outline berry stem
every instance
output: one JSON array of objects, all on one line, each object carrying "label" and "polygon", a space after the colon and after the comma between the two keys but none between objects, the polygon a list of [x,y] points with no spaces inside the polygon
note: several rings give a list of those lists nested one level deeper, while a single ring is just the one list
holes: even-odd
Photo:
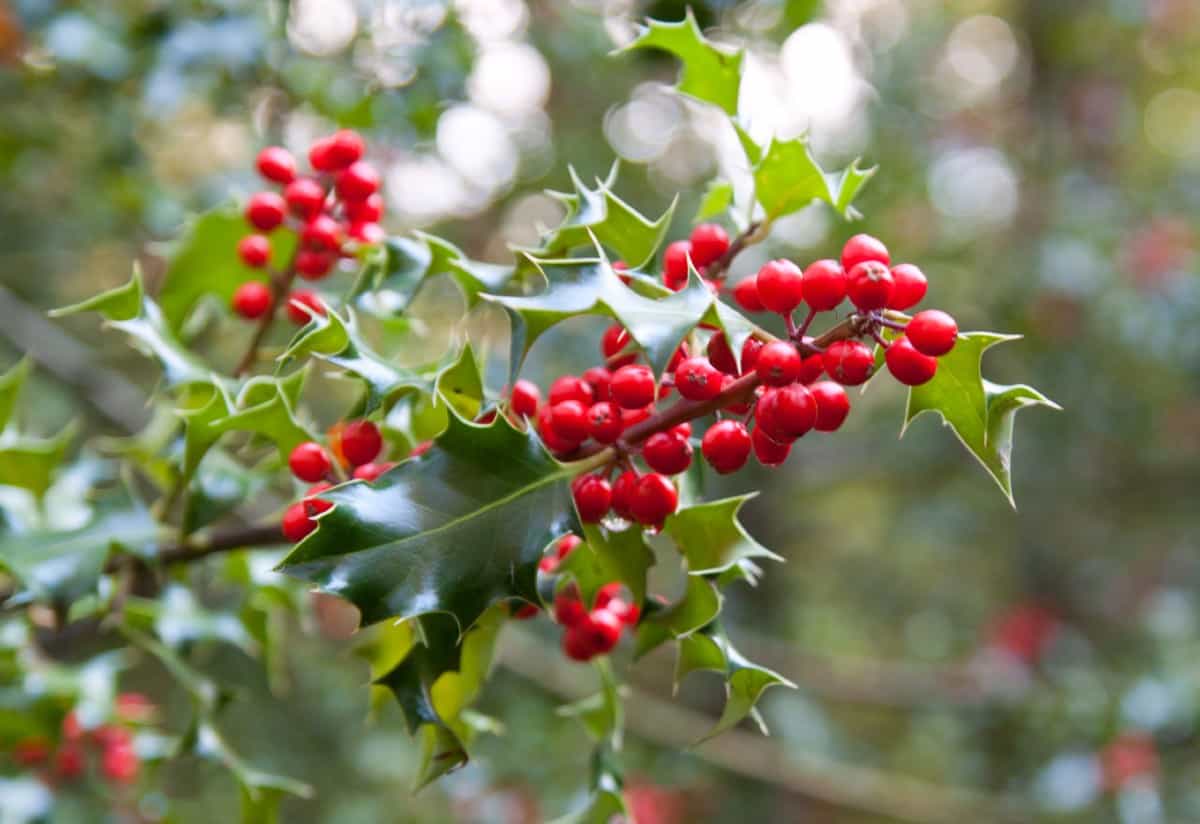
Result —
[{"label": "berry stem", "polygon": [[764,224],[760,221],[754,221],[742,232],[736,236],[724,254],[706,268],[705,277],[716,281],[726,272],[738,254],[745,248],[761,240],[760,229],[764,228]]},{"label": "berry stem", "polygon": [[240,377],[251,369],[257,359],[260,346],[266,337],[280,308],[286,299],[296,275],[295,261],[300,248],[298,244],[296,249],[284,270],[280,272],[273,272],[270,280],[271,302],[267,312],[263,314],[248,347],[234,370],[234,377]]},{"label": "berry stem", "polygon": [[815,309],[810,308],[805,319],[798,329],[792,335],[793,340],[802,340],[804,336],[808,331],[811,325],[819,312]]}]

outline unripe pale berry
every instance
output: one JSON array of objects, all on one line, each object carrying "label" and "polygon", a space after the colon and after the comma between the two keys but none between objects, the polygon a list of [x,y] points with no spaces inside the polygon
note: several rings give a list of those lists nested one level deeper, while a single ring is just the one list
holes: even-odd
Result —
[{"label": "unripe pale berry", "polygon": [[686,286],[688,278],[688,260],[691,249],[689,241],[675,241],[667,246],[664,252],[663,263],[663,281],[665,286],[672,291],[679,291]]},{"label": "unripe pale berry", "polygon": [[804,300],[813,311],[828,311],[837,307],[845,297],[847,285],[845,272],[836,260],[822,259],[811,264],[804,270],[803,281],[803,290]]},{"label": "unripe pale berry", "polygon": [[614,401],[624,409],[640,409],[654,402],[655,396],[655,383],[653,374],[647,366],[634,364],[622,367],[614,372],[610,385],[610,393]]},{"label": "unripe pale berry", "polygon": [[814,428],[818,431],[827,432],[837,431],[846,419],[850,410],[850,405],[847,393],[842,386],[831,381],[818,381],[809,387],[817,406],[817,415]]},{"label": "unripe pale berry", "polygon": [[710,400],[721,392],[722,373],[705,358],[697,357],[684,360],[674,371],[675,387],[683,398],[699,401]]},{"label": "unripe pale berry", "polygon": [[874,368],[874,357],[870,349],[859,341],[843,340],[830,344],[823,355],[825,370],[833,379],[844,385],[860,385],[870,377]]},{"label": "unripe pale berry", "polygon": [[647,439],[642,448],[642,457],[653,471],[669,475],[680,474],[691,465],[693,450],[688,439],[669,432],[659,432]]},{"label": "unripe pale berry", "polygon": [[733,292],[735,300],[741,308],[748,312],[761,312],[765,308],[758,293],[757,282],[757,277],[753,275],[740,280],[734,287]]},{"label": "unripe pale berry", "polygon": [[576,484],[573,491],[575,503],[581,520],[585,523],[598,523],[611,508],[612,494],[611,486],[608,481],[599,475],[589,475],[583,477],[582,482]]},{"label": "unripe pale berry", "polygon": [[882,263],[875,261],[865,261],[858,264],[848,271],[847,280],[847,293],[852,303],[861,311],[869,311],[886,307],[890,299],[893,288],[893,280],[890,270]]},{"label": "unripe pale berry", "polygon": [[293,475],[300,480],[310,483],[314,483],[325,478],[332,468],[332,463],[330,457],[322,446],[309,440],[294,447],[289,456],[289,467]]},{"label": "unripe pale berry", "polygon": [[300,541],[313,531],[317,526],[316,520],[310,517],[303,502],[299,502],[291,505],[286,509],[281,521],[281,530],[286,540],[294,543]]},{"label": "unripe pale berry", "polygon": [[935,357],[923,354],[915,348],[908,338],[902,336],[891,343],[887,350],[885,359],[889,371],[900,383],[910,386],[918,386],[926,383],[934,377],[937,369],[937,361]]},{"label": "unripe pale berry", "polygon": [[354,163],[337,175],[335,186],[338,196],[346,201],[364,200],[376,192],[379,187],[379,176],[377,171],[368,163],[360,161]]},{"label": "unripe pale berry", "polygon": [[751,437],[744,424],[738,421],[724,420],[715,423],[706,431],[701,444],[702,454],[718,473],[727,474],[739,469],[747,462],[752,446]]},{"label": "unripe pale berry", "polygon": [[263,316],[270,308],[272,297],[269,287],[265,284],[255,281],[250,281],[239,286],[234,293],[232,300],[232,308],[240,316],[247,319],[256,319]]},{"label": "unripe pale berry", "polygon": [[781,465],[785,462],[790,453],[791,443],[777,441],[769,436],[761,425],[757,425],[752,433],[752,443],[755,456],[762,465],[773,467]]},{"label": "unripe pale berry", "polygon": [[549,402],[552,406],[567,400],[575,400],[586,406],[590,405],[594,400],[594,393],[590,385],[580,377],[572,375],[563,375],[552,382],[548,396]]},{"label": "unripe pale berry", "polygon": [[324,316],[326,311],[323,303],[314,291],[304,289],[300,289],[292,292],[289,296],[287,307],[288,318],[296,325],[305,325],[311,321],[310,313],[319,316]]},{"label": "unripe pale berry", "polygon": [[515,415],[522,417],[533,417],[537,412],[541,400],[540,391],[537,386],[530,381],[522,379],[516,382],[511,394],[510,407]]},{"label": "unripe pale berry", "polygon": [[927,291],[927,278],[916,265],[906,263],[894,266],[891,270],[894,285],[890,299],[888,303],[888,308],[900,311],[906,310],[916,305],[924,298]]},{"label": "unripe pale berry", "polygon": [[785,315],[790,313],[803,301],[803,272],[794,262],[784,259],[777,259],[764,264],[757,274],[756,281],[759,299],[767,310]]},{"label": "unripe pale berry", "polygon": [[603,401],[592,405],[588,411],[589,433],[593,439],[602,444],[610,444],[615,442],[620,436],[624,428],[624,423],[621,415],[621,411],[614,403]]},{"label": "unripe pale berry", "polygon": [[274,192],[259,192],[252,196],[247,203],[245,214],[246,219],[252,226],[260,231],[269,232],[276,228],[283,222],[287,209],[287,204],[282,196]]},{"label": "unripe pale berry", "polygon": [[795,382],[799,375],[801,367],[801,356],[792,344],[781,341],[775,341],[764,346],[759,352],[755,368],[760,380],[769,386],[782,386]]},{"label": "unripe pale berry", "polygon": [[640,480],[639,474],[633,470],[626,470],[617,477],[612,487],[612,509],[620,517],[629,521],[635,520],[631,507],[634,493]]},{"label": "unripe pale berry", "polygon": [[587,415],[588,407],[576,400],[566,400],[551,406],[550,425],[557,436],[564,441],[577,445],[588,437],[590,427]]},{"label": "unripe pale berry", "polygon": [[674,512],[678,504],[678,493],[670,480],[661,474],[652,472],[642,476],[634,490],[630,503],[630,509],[636,521],[644,525],[656,527],[661,526],[666,517]]},{"label": "unripe pale berry", "polygon": [[885,245],[877,239],[867,234],[859,234],[850,238],[843,247],[841,262],[843,269],[848,272],[861,263],[867,261],[875,261],[887,266],[890,262],[890,255]]},{"label": "unripe pale berry", "polygon": [[958,332],[957,324],[953,317],[939,310],[926,310],[916,314],[908,324],[905,330],[905,334],[915,349],[922,354],[937,357],[945,354],[952,350],[955,344]]},{"label": "unripe pale berry", "polygon": [[730,246],[730,239],[725,229],[717,223],[704,223],[698,225],[693,229],[689,239],[691,255],[695,266],[700,267],[706,266],[716,261],[726,253]]},{"label": "unripe pale berry", "polygon": [[330,252],[311,249],[302,249],[296,253],[294,265],[297,273],[303,279],[313,281],[324,278],[332,270],[335,260],[334,255]]},{"label": "unripe pale berry", "polygon": [[269,261],[271,250],[268,238],[259,234],[252,234],[244,237],[240,240],[237,249],[239,257],[249,268],[264,268]]},{"label": "unripe pale berry", "polygon": [[347,422],[341,433],[341,451],[348,462],[354,466],[370,463],[378,456],[383,446],[383,440],[380,431],[373,422],[365,420]]},{"label": "unripe pale berry", "polygon": [[282,147],[272,146],[261,149],[256,159],[256,168],[262,177],[273,182],[286,185],[296,178],[296,164],[292,154]]}]

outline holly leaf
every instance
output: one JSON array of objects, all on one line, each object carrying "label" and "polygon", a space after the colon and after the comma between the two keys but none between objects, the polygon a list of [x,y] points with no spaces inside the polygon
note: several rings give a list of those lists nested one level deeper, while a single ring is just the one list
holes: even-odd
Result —
[{"label": "holly leaf", "polygon": [[31,361],[28,357],[24,357],[11,368],[0,376],[0,432],[4,431],[13,420],[14,412],[26,379],[30,371]]},{"label": "holly leaf", "polygon": [[406,461],[379,478],[374,485],[358,482],[341,485],[322,496],[336,505],[318,519],[318,528],[286,557],[280,569],[357,605],[366,624],[392,617],[409,618],[436,612],[450,613],[464,632],[491,604],[517,597],[536,604],[536,568],[546,546],[575,526],[568,480],[579,469],[554,462],[532,431],[518,431],[501,415],[488,426],[474,425],[451,413],[447,429],[424,456]]},{"label": "holly leaf", "polygon": [[176,339],[157,304],[144,294],[140,267],[135,265],[131,281],[81,302],[51,311],[50,317],[61,317],[88,311],[98,312],[105,318],[107,326],[126,333],[132,340],[134,346],[156,360],[162,369],[164,381],[169,389],[196,383],[207,383],[216,379],[211,370]]},{"label": "holly leaf", "polygon": [[692,575],[687,579],[685,592],[679,600],[663,608],[648,612],[638,624],[636,634],[635,658],[639,658],[668,640],[683,638],[703,628],[716,619],[721,610],[722,599],[713,582],[702,576]]},{"label": "holly leaf", "polygon": [[734,191],[733,186],[730,182],[718,178],[709,181],[697,211],[693,219],[695,224],[721,214],[727,210],[733,202]]},{"label": "holly leaf", "polygon": [[456,362],[443,369],[438,375],[436,383],[437,396],[445,400],[462,417],[467,420],[474,420],[479,414],[484,398],[483,380],[478,362],[468,341],[463,347]]},{"label": "holly leaf", "polygon": [[61,464],[77,433],[77,428],[74,424],[66,426],[57,436],[45,439],[20,436],[10,430],[0,437],[0,484],[26,489],[39,499],[43,498],[52,484],[56,470]]},{"label": "holly leaf", "polygon": [[469,307],[477,304],[480,291],[501,292],[516,274],[516,267],[470,260],[458,247],[440,237],[415,231],[412,238],[388,238],[368,259],[351,293],[363,308],[377,307],[376,314],[397,314],[405,309],[428,279],[445,274],[453,278],[463,293]]},{"label": "holly leaf", "polygon": [[636,603],[641,604],[645,599],[648,568],[654,564],[654,555],[646,544],[643,530],[636,526],[620,531],[613,531],[598,525],[587,524],[582,528],[585,541],[560,562],[559,571],[570,576],[578,585],[582,599],[588,604],[592,603],[599,588],[610,582],[619,581],[628,586]]},{"label": "holly leaf", "polygon": [[683,21],[673,22],[649,20],[646,25],[640,26],[637,37],[620,52],[644,48],[656,48],[670,52],[680,59],[682,66],[676,89],[680,92],[701,101],[716,105],[732,116],[737,113],[743,51],[719,46],[704,37],[690,7]]},{"label": "holly leaf", "polygon": [[762,546],[747,533],[738,519],[738,514],[744,504],[755,495],[750,494],[684,507],[666,519],[663,530],[672,540],[687,562],[689,575],[720,575],[735,567],[741,562],[759,558],[782,561],[781,557]]},{"label": "holly leaf", "polygon": [[[178,334],[199,301],[212,294],[223,306],[228,306],[237,288],[245,282],[262,279],[262,272],[245,266],[236,252],[238,242],[251,231],[240,211],[229,207],[222,207],[197,216],[171,252],[158,301],[169,329]],[[269,236],[272,251],[271,260],[276,269],[283,269],[295,250],[297,240],[294,231],[274,231]]]},{"label": "holly leaf", "polygon": [[768,221],[804,208],[815,200],[824,201],[846,220],[862,217],[851,205],[854,198],[878,168],[860,169],[857,160],[845,169],[837,172],[824,172],[813,155],[807,138],[802,137],[791,140],[773,140],[753,166],[756,196]]},{"label": "holly leaf", "polygon": [[614,747],[619,747],[624,721],[623,706],[620,690],[607,659],[601,658],[595,661],[595,666],[600,675],[601,688],[598,693],[558,708],[557,713],[561,716],[575,718],[582,724],[590,737],[599,742],[610,741]]},{"label": "holly leaf", "polygon": [[574,189],[572,193],[549,192],[566,206],[567,213],[562,223],[544,237],[539,247],[519,250],[531,256],[545,259],[564,258],[574,249],[592,246],[596,241],[614,253],[630,267],[637,268],[650,261],[669,230],[678,198],[674,199],[668,208],[657,220],[651,221],[613,193],[612,188],[616,182],[619,164],[614,163],[606,180],[596,180],[596,189],[590,189],[582,182],[573,168],[568,169]]},{"label": "holly leaf", "polygon": [[614,820],[625,820],[630,815],[624,801],[622,781],[616,759],[607,746],[601,746],[592,755],[590,793],[585,807],[553,820],[550,824],[609,824]]},{"label": "holly leaf", "polygon": [[1015,414],[1022,408],[1040,405],[1061,411],[1060,406],[1033,388],[1025,385],[1001,385],[982,379],[981,364],[983,354],[994,345],[1017,339],[1021,336],[979,332],[968,332],[959,335],[955,348],[938,359],[938,368],[934,378],[925,384],[910,389],[901,437],[905,434],[910,423],[926,411],[936,413],[995,481],[1011,504],[1015,506],[1011,482],[1011,455]]},{"label": "holly leaf", "polygon": [[265,487],[267,479],[263,473],[250,470],[221,450],[209,453],[199,467],[199,471],[189,484],[187,502],[183,518],[182,530],[187,534],[212,523],[235,509],[244,502],[252,499]]}]

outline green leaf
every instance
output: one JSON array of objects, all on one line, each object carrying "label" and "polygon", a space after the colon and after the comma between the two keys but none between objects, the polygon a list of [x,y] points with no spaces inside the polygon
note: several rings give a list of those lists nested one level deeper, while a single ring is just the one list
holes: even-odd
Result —
[{"label": "green leaf", "polygon": [[0,438],[0,485],[12,486],[28,490],[40,500],[52,484],[55,472],[62,462],[77,433],[77,426],[69,425],[53,438],[43,439],[20,436],[10,431]]},{"label": "green leaf", "polygon": [[[261,271],[244,266],[236,252],[238,242],[251,231],[239,210],[222,207],[197,216],[183,237],[172,250],[158,299],[169,330],[178,333],[201,298],[211,294],[224,306],[228,306],[237,288],[247,281],[263,279]],[[296,246],[296,235],[293,231],[279,230],[270,234],[273,264],[280,269],[285,267]]]},{"label": "green leaf", "polygon": [[680,552],[687,560],[688,570],[691,575],[707,575],[724,573],[742,561],[760,558],[778,561],[784,560],[754,540],[744,529],[737,517],[743,505],[754,496],[750,494],[682,508],[667,518],[663,531],[673,540]]},{"label": "green leaf", "polygon": [[553,820],[550,824],[610,824],[615,820],[626,820],[630,814],[625,804],[622,789],[622,782],[614,756],[607,747],[603,745],[593,754],[591,771],[592,775],[590,792],[586,805],[579,810]]},{"label": "green leaf", "polygon": [[699,100],[716,105],[732,116],[737,113],[743,51],[719,46],[704,37],[692,12],[689,7],[685,20],[677,22],[649,20],[647,25],[641,26],[638,36],[621,51],[645,48],[655,48],[667,51],[678,57],[682,63],[680,77],[676,87],[678,91]]},{"label": "green leaf", "polygon": [[208,383],[217,379],[211,370],[178,341],[168,327],[161,311],[156,303],[144,294],[140,268],[135,266],[133,276],[127,284],[102,293],[82,302],[52,311],[50,317],[60,317],[87,311],[99,312],[107,320],[107,325],[124,332],[131,337],[135,346],[156,360],[161,367],[166,385],[171,388],[197,383]]},{"label": "green leaf", "polygon": [[98,514],[91,522],[75,530],[65,531],[37,530],[6,535],[0,539],[0,563],[25,586],[33,599],[69,604],[95,591],[96,586],[110,552],[113,548],[122,547],[145,557],[154,544],[158,528],[147,512],[141,509],[119,509]]},{"label": "green leaf", "polygon": [[439,373],[436,382],[437,395],[445,400],[462,417],[467,420],[474,420],[479,414],[484,398],[483,380],[479,364],[469,343],[465,343],[461,351],[458,360]]},{"label": "green leaf", "polygon": [[773,140],[753,168],[756,196],[764,211],[767,221],[798,211],[816,200],[824,201],[845,219],[855,219],[861,215],[850,205],[854,198],[875,172],[876,168],[861,170],[856,161],[840,172],[823,172],[813,155],[807,137],[790,140]]},{"label": "green leaf", "polygon": [[22,388],[31,368],[31,361],[28,357],[24,357],[11,368],[0,376],[0,432],[4,431],[13,420],[13,416]]},{"label": "green leaf", "polygon": [[414,232],[414,238],[389,238],[369,258],[351,293],[352,298],[369,294],[369,301],[358,301],[364,308],[372,302],[380,304],[390,314],[401,313],[428,279],[445,274],[453,278],[463,293],[469,306],[475,305],[481,292],[497,292],[503,290],[516,273],[516,267],[472,261],[460,249],[444,239],[421,232]]},{"label": "green leaf", "polygon": [[614,581],[620,581],[628,587],[636,603],[640,604],[645,600],[647,571],[654,562],[654,555],[646,544],[643,530],[636,525],[621,531],[612,531],[598,525],[586,524],[583,528],[585,543],[581,544],[562,561],[558,569],[577,581],[583,601],[590,605],[600,587]]},{"label": "green leaf", "polygon": [[623,705],[619,688],[608,660],[602,657],[595,660],[594,665],[600,675],[601,688],[598,693],[575,702],[559,707],[557,711],[560,716],[576,718],[594,740],[601,742],[608,741],[615,747],[620,747],[623,723]]},{"label": "green leaf", "polygon": [[734,193],[733,185],[729,182],[721,179],[714,179],[709,181],[699,207],[693,219],[694,224],[722,214],[732,205]]},{"label": "green leaf", "polygon": [[251,432],[264,436],[276,446],[282,460],[286,461],[291,451],[299,444],[317,438],[297,421],[293,406],[297,386],[303,382],[306,369],[302,369],[285,378],[278,379],[261,376],[251,379],[243,388],[233,406],[230,414],[215,419],[209,425],[213,433],[222,434],[235,431]]},{"label": "green leaf", "polygon": [[190,483],[182,529],[188,534],[217,520],[235,509],[246,501],[251,500],[265,487],[267,479],[264,474],[247,468],[222,451],[210,452],[200,466],[199,471]]},{"label": "green leaf", "polygon": [[539,247],[520,250],[531,256],[544,259],[565,258],[573,250],[585,247],[591,248],[596,241],[613,252],[630,267],[637,268],[650,261],[670,229],[677,198],[657,220],[651,222],[612,192],[618,173],[618,164],[614,164],[607,179],[597,181],[596,189],[588,189],[572,167],[569,171],[574,193],[549,193],[566,206],[567,214],[562,223],[544,237]]},{"label": "green leaf", "polygon": [[281,570],[355,603],[367,624],[391,617],[409,618],[434,612],[450,613],[466,631],[491,604],[516,597],[535,603],[537,566],[544,549],[555,539],[571,531],[575,519],[567,480],[582,467],[566,467],[553,461],[533,432],[516,430],[502,415],[488,426],[474,425],[452,413],[447,429],[424,456],[404,462],[371,485],[357,481],[340,486],[322,496],[336,505],[318,519],[319,528],[298,545],[281,564]]},{"label": "green leaf", "polygon": [[668,640],[683,638],[706,626],[716,619],[721,610],[722,599],[714,584],[705,577],[693,575],[688,578],[684,595],[673,604],[646,614],[637,626],[636,637],[635,657],[639,658]]},{"label": "green leaf", "polygon": [[937,372],[930,382],[910,389],[902,437],[912,421],[925,412],[936,412],[995,481],[1011,504],[1015,506],[1011,482],[1011,456],[1014,419],[1017,411],[1028,406],[1041,405],[1057,410],[1061,407],[1033,388],[1025,385],[999,385],[982,379],[981,364],[983,354],[994,345],[1018,339],[1020,336],[980,332],[961,333],[953,350],[939,358]]}]

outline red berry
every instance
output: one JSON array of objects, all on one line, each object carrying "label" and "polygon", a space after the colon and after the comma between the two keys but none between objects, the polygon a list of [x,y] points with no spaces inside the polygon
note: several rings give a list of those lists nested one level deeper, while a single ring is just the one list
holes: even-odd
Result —
[{"label": "red berry", "polygon": [[571,400],[578,401],[586,407],[594,402],[594,393],[590,385],[580,377],[572,375],[565,375],[558,378],[551,384],[548,397],[550,405],[556,405],[564,401]]},{"label": "red berry", "polygon": [[875,359],[870,349],[859,341],[843,340],[830,344],[823,355],[824,370],[835,380],[844,385],[854,386],[864,383],[871,375],[874,369]]},{"label": "red berry", "polygon": [[632,339],[627,330],[619,324],[613,324],[607,328],[602,338],[601,345],[602,354],[609,361],[612,368],[617,368],[632,362],[636,357],[636,353],[630,353],[624,356],[617,362],[612,362],[613,358],[624,351],[630,344]]},{"label": "red berry", "polygon": [[623,425],[624,429],[628,429],[633,426],[651,417],[654,410],[652,406],[648,406],[640,409],[622,409],[621,412]]},{"label": "red berry", "polygon": [[540,611],[539,607],[533,604],[527,603],[518,605],[511,613],[511,617],[516,620],[528,620],[537,616]]},{"label": "red berry", "polygon": [[754,417],[757,427],[761,429],[773,439],[780,442],[791,441],[788,435],[777,420],[776,408],[778,401],[778,389],[768,388],[758,395],[754,408]]},{"label": "red berry", "polygon": [[510,401],[510,407],[515,414],[520,417],[532,417],[536,415],[541,400],[540,391],[536,385],[529,381],[521,379],[516,382],[512,391]]},{"label": "red berry", "polygon": [[673,291],[679,291],[687,285],[689,271],[688,260],[692,249],[689,241],[675,241],[666,247],[663,258],[663,281],[667,288]]},{"label": "red berry", "polygon": [[309,516],[304,502],[298,502],[291,505],[286,509],[281,522],[281,531],[286,540],[293,543],[301,541],[317,527],[317,521]]},{"label": "red berry", "polygon": [[690,438],[692,434],[692,425],[688,422],[683,422],[672,427],[668,431],[684,438]]},{"label": "red berry", "polygon": [[803,358],[800,371],[798,378],[798,383],[809,384],[820,378],[824,371],[823,360],[821,354],[813,354]]},{"label": "red berry", "polygon": [[763,305],[767,310],[785,315],[791,313],[803,300],[803,271],[791,261],[784,259],[777,259],[764,264],[757,274],[757,287],[758,295]]},{"label": "red berry", "polygon": [[269,232],[276,228],[283,222],[287,208],[287,204],[282,196],[274,192],[259,192],[252,196],[246,205],[245,217],[252,226],[260,231]]},{"label": "red berry", "polygon": [[537,413],[537,429],[543,441],[549,450],[555,453],[569,453],[578,446],[578,442],[572,442],[560,436],[554,428],[552,421],[552,411],[553,407],[549,404],[544,404]]},{"label": "red berry", "polygon": [[704,357],[696,357],[685,360],[679,364],[674,373],[675,387],[683,398],[699,401],[710,400],[720,393],[724,374],[717,369]]},{"label": "red berry", "polygon": [[902,336],[891,343],[887,350],[885,359],[889,372],[901,383],[910,386],[918,386],[926,383],[934,377],[937,369],[937,358],[919,352],[907,337]]},{"label": "red berry", "polygon": [[597,590],[594,602],[594,610],[605,610],[614,614],[625,624],[635,624],[640,616],[640,609],[637,604],[633,603],[626,586],[617,580],[604,585]]},{"label": "red berry", "polygon": [[736,376],[739,372],[733,353],[723,332],[718,332],[710,339],[706,351],[709,361],[716,369],[725,374]]},{"label": "red berry", "polygon": [[624,424],[621,414],[621,410],[614,404],[606,401],[593,404],[588,411],[589,433],[593,439],[602,444],[610,444],[615,442],[620,436],[624,428]]},{"label": "red berry", "polygon": [[237,253],[245,265],[252,268],[263,268],[268,264],[271,252],[270,243],[266,236],[258,234],[252,234],[244,237],[240,240],[237,249]]},{"label": "red berry", "polygon": [[17,741],[14,745],[12,753],[13,760],[20,766],[29,767],[44,763],[50,757],[50,741],[42,736],[30,736]]},{"label": "red berry", "polygon": [[764,342],[752,337],[746,339],[742,347],[741,356],[741,364],[743,372],[749,372],[756,369],[759,356],[764,345]]},{"label": "red berry", "polygon": [[353,466],[357,466],[369,463],[377,457],[382,449],[383,443],[382,435],[377,427],[373,422],[365,420],[348,422],[341,431],[341,451],[348,462]]},{"label": "red berry", "polygon": [[58,777],[69,779],[78,778],[85,770],[85,756],[82,748],[78,744],[70,743],[61,746],[55,756],[55,771]]},{"label": "red berry", "polygon": [[632,506],[633,495],[640,480],[639,474],[633,470],[627,470],[618,476],[612,487],[612,508],[618,516],[628,521],[636,520],[633,515]]},{"label": "red berry", "polygon": [[816,401],[807,387],[799,384],[793,384],[775,390],[774,415],[775,428],[786,436],[786,440],[793,440],[802,436],[812,429],[816,422],[817,412]]},{"label": "red berry", "polygon": [[882,264],[886,267],[890,262],[890,255],[885,245],[877,239],[869,235],[859,234],[850,238],[843,247],[841,260],[842,268],[848,272],[861,263],[868,261],[874,261]]},{"label": "red berry", "polygon": [[372,483],[376,480],[383,474],[395,466],[396,464],[389,462],[373,462],[360,465],[354,469],[352,474],[353,478]]},{"label": "red berry", "polygon": [[927,289],[927,278],[918,267],[912,264],[900,264],[891,268],[893,283],[893,290],[888,304],[888,308],[901,311],[911,308],[920,302],[925,296]]},{"label": "red berry", "polygon": [[351,201],[364,200],[378,191],[380,181],[378,173],[369,163],[359,161],[354,163],[338,174],[335,185],[338,196],[345,201]]},{"label": "red berry", "polygon": [[[745,415],[750,411],[751,403],[747,398],[739,401],[729,403],[723,408],[732,414],[739,415]],[[725,375],[723,381],[722,392],[729,390],[731,385],[737,380],[733,376]]]},{"label": "red berry", "polygon": [[577,535],[569,533],[560,538],[556,544],[554,550],[556,559],[561,560],[565,558],[579,546],[583,543],[582,539]]},{"label": "red berry", "polygon": [[555,621],[568,628],[576,626],[586,620],[588,613],[586,608],[580,599],[577,591],[573,586],[562,589],[555,595],[553,607]]},{"label": "red berry", "polygon": [[285,187],[283,197],[292,213],[303,219],[312,218],[321,212],[325,199],[325,191],[318,182],[309,178],[297,178]]},{"label": "red berry", "polygon": [[76,713],[73,709],[63,718],[61,730],[63,738],[68,741],[78,741],[83,738],[84,730]]},{"label": "red berry", "polygon": [[707,266],[722,257],[728,250],[730,246],[730,239],[725,229],[717,223],[704,223],[698,225],[693,229],[689,239],[691,255],[695,266],[700,267]]},{"label": "red berry", "polygon": [[257,156],[256,161],[257,170],[264,178],[273,182],[286,185],[296,178],[296,164],[292,154],[282,147],[272,146],[261,150]]},{"label": "red berry", "polygon": [[333,503],[318,497],[322,493],[332,488],[333,485],[328,482],[322,481],[312,485],[305,493],[302,502],[308,515],[313,516],[329,510],[333,507]]},{"label": "red berry", "polygon": [[727,474],[739,469],[746,463],[752,447],[751,438],[744,424],[738,421],[722,420],[712,425],[706,432],[702,440],[702,452],[707,461],[721,474]]},{"label": "red berry", "polygon": [[363,222],[360,221],[351,223],[347,231],[350,238],[355,241],[362,244],[376,244],[382,242],[386,237],[386,232],[379,224],[372,222]]},{"label": "red berry", "polygon": [[958,332],[958,327],[953,317],[939,310],[926,310],[916,314],[908,324],[904,333],[917,351],[923,354],[936,357],[946,354],[954,348]]},{"label": "red berry", "polygon": [[847,394],[842,386],[831,381],[819,381],[808,387],[817,405],[817,415],[814,428],[818,431],[827,432],[835,431],[842,425],[849,413],[850,406]]},{"label": "red berry", "polygon": [[648,366],[634,364],[621,367],[613,373],[610,385],[610,393],[614,401],[624,409],[640,409],[654,402],[656,392],[654,376]]},{"label": "red berry", "polygon": [[347,218],[354,223],[376,223],[381,219],[384,213],[384,202],[382,196],[377,193],[361,200],[350,201],[344,204]]},{"label": "red berry", "polygon": [[610,395],[611,371],[603,366],[596,366],[585,370],[581,377],[592,389],[594,400],[599,401],[609,401]]},{"label": "red berry", "polygon": [[330,172],[336,169],[333,156],[333,137],[323,137],[314,141],[309,148],[308,156],[310,165],[315,171],[324,172]]},{"label": "red berry", "polygon": [[332,468],[332,463],[328,454],[322,446],[311,441],[298,444],[291,452],[289,456],[289,466],[293,475],[300,480],[311,483],[323,480]]},{"label": "red berry", "polygon": [[741,308],[748,312],[762,312],[765,307],[758,292],[757,279],[755,275],[741,279],[734,287],[733,292],[735,300]]},{"label": "red berry", "polygon": [[250,281],[239,286],[234,293],[232,300],[232,309],[240,316],[247,319],[256,319],[264,315],[270,309],[272,295],[268,286],[260,282]]},{"label": "red berry", "polygon": [[775,341],[764,346],[759,352],[755,369],[760,379],[769,386],[782,386],[795,382],[800,374],[802,359],[795,347],[789,343],[781,341]]},{"label": "red berry", "polygon": [[314,291],[304,289],[300,289],[292,292],[289,296],[287,310],[289,319],[296,325],[305,325],[311,321],[310,311],[313,315],[322,316],[326,313],[324,304]]},{"label": "red berry", "polygon": [[331,271],[335,261],[335,256],[328,252],[309,249],[303,249],[297,252],[294,263],[297,272],[302,278],[312,281],[321,279]]},{"label": "red berry", "polygon": [[565,400],[550,407],[550,424],[554,432],[560,439],[573,445],[577,445],[588,437],[590,430],[590,424],[588,416],[589,407],[577,400]]},{"label": "red berry", "polygon": [[331,164],[331,169],[340,169],[348,167],[361,159],[365,152],[365,144],[362,137],[356,132],[352,130],[342,129],[327,139],[328,143],[328,159]]},{"label": "red berry", "polygon": [[562,638],[563,653],[572,660],[583,662],[589,660],[596,654],[593,648],[593,638],[580,624],[567,629]]},{"label": "red berry", "polygon": [[642,448],[643,458],[652,470],[668,475],[680,474],[691,465],[693,450],[688,439],[670,432],[659,432],[647,439]]},{"label": "red berry", "polygon": [[102,754],[101,765],[101,771],[108,780],[119,783],[128,784],[136,780],[139,770],[139,759],[131,743],[126,745],[106,747]]},{"label": "red berry", "polygon": [[782,465],[790,454],[791,444],[786,442],[780,442],[772,438],[760,424],[752,431],[752,441],[754,454],[762,465],[773,467]]},{"label": "red berry", "polygon": [[852,303],[861,311],[869,311],[886,307],[891,297],[893,282],[891,273],[887,266],[876,261],[866,261],[856,265],[847,275],[847,293]]},{"label": "red berry", "polygon": [[837,261],[826,259],[815,262],[804,270],[803,281],[804,300],[813,311],[828,311],[837,307],[845,297],[847,286],[845,273]]},{"label": "red berry", "polygon": [[667,516],[674,512],[678,504],[678,493],[669,479],[659,473],[647,473],[638,481],[630,502],[631,513],[636,521],[646,526],[660,526]]},{"label": "red berry", "polygon": [[611,507],[612,499],[612,490],[608,480],[598,475],[589,475],[584,477],[574,486],[574,500],[581,520],[585,523],[597,523],[607,514]]},{"label": "red berry", "polygon": [[586,619],[577,626],[587,634],[592,650],[597,654],[604,654],[616,647],[624,627],[624,623],[618,615],[606,609],[596,609],[587,615]]},{"label": "red berry", "polygon": [[318,250],[336,251],[340,249],[342,229],[339,223],[327,214],[318,214],[305,225],[301,233],[301,242],[308,247]]}]

